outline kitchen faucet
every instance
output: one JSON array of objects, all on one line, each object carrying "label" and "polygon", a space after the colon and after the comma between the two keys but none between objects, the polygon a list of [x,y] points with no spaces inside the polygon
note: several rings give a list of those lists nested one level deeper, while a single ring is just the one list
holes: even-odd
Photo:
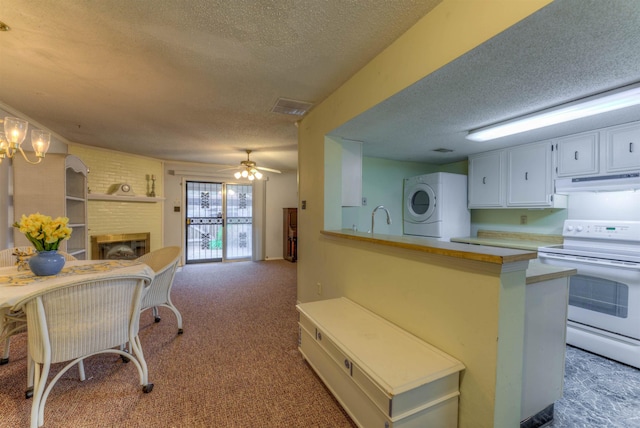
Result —
[{"label": "kitchen faucet", "polygon": [[371,226],[371,233],[373,236],[374,230],[374,226],[375,214],[378,209],[382,209],[386,212],[387,220],[387,224],[391,225],[391,219],[389,211],[382,205],[379,205],[374,209],[372,213]]}]

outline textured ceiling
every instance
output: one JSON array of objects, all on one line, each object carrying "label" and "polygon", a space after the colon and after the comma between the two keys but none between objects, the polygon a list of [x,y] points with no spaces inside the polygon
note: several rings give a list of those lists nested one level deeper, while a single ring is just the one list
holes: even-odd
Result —
[{"label": "textured ceiling", "polygon": [[[0,100],[73,142],[173,160],[235,165],[245,157],[244,149],[253,149],[252,158],[261,166],[293,171],[297,165],[297,117],[269,112],[279,97],[319,103],[435,6],[440,0],[369,0],[365,1],[315,0],[230,1],[192,0],[188,2],[113,0],[94,1],[68,0],[0,0],[0,20],[11,26],[13,31],[0,34]],[[469,130],[632,83],[640,82],[640,0],[558,0],[458,59],[332,132],[335,136],[364,141],[364,155],[393,159],[442,163],[464,159],[468,154],[640,119],[639,108],[485,143],[472,143],[463,138]],[[433,152],[438,148],[453,149],[452,153]]]},{"label": "textured ceiling", "polygon": [[[532,142],[640,119],[640,108],[630,108],[620,111],[484,143],[472,142],[464,138],[468,131],[640,81],[640,0],[556,0],[551,4],[415,84],[337,129],[331,134],[348,139],[364,141],[364,153],[369,156],[400,160],[445,163],[463,159],[470,154],[507,146]],[[439,148],[452,149],[451,153],[433,152]]]},{"label": "textured ceiling", "polygon": [[300,118],[269,112],[279,97],[319,103],[433,8],[441,0],[369,0],[365,1],[317,0],[190,0],[186,2],[163,0],[55,0],[0,0],[0,19],[13,30],[0,33],[0,101],[52,130],[69,141],[165,159],[235,165],[245,157],[244,149],[253,149],[252,157],[259,165],[294,171],[297,166],[297,132],[293,122]]}]

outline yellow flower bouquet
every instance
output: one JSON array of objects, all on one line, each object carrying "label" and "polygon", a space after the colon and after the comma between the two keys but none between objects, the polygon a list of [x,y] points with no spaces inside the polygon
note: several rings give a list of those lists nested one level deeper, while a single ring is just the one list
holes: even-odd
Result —
[{"label": "yellow flower bouquet", "polygon": [[49,216],[36,213],[28,216],[22,215],[20,222],[15,222],[13,226],[18,228],[34,246],[37,251],[48,251],[57,250],[61,242],[71,236],[72,229],[68,227],[69,218],[65,217],[60,217],[53,219]]}]

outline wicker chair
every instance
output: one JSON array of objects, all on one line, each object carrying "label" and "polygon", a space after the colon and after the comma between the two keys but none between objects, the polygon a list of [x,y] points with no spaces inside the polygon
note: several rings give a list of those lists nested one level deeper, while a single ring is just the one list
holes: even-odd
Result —
[{"label": "wicker chair", "polygon": [[158,307],[163,306],[171,310],[176,316],[178,328],[178,334],[183,334],[182,321],[182,316],[171,300],[171,290],[175,274],[181,255],[181,248],[176,246],[171,246],[150,252],[136,259],[138,261],[146,264],[154,270],[155,276],[152,283],[142,301],[141,312],[152,307],[155,322],[160,322]]},{"label": "wicker chair", "polygon": [[[26,331],[26,319],[24,315],[21,311],[5,313],[2,324],[2,331],[0,331],[0,340],[4,341],[3,355],[0,359],[0,366],[9,363],[10,343],[11,336],[21,333]],[[20,247],[16,247],[3,250],[0,250],[0,267],[7,267],[17,265],[17,258],[14,254],[15,250],[25,252],[29,249],[33,249],[33,247],[25,246]],[[57,252],[64,256],[66,261],[77,260],[74,256],[62,251]]]},{"label": "wicker chair", "polygon": [[[87,281],[80,281],[51,288],[29,296],[15,305],[17,309],[22,309],[27,316],[29,360],[34,365],[35,371],[33,400],[31,412],[31,428],[43,426],[45,403],[54,385],[67,370],[85,358],[96,354],[115,353],[125,357],[134,364],[138,371],[143,392],[148,393],[153,389],[153,384],[148,382],[148,371],[138,335],[141,298],[150,279],[144,275],[129,275],[106,279]],[[51,364],[68,362],[49,382],[48,378]],[[120,349],[120,344],[129,342],[131,353],[126,353]]]}]

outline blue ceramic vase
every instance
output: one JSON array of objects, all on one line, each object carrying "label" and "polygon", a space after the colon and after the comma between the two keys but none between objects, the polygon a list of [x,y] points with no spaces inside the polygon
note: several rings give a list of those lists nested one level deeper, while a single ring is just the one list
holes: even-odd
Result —
[{"label": "blue ceramic vase", "polygon": [[30,257],[28,262],[31,270],[36,276],[48,276],[55,275],[61,271],[65,263],[65,258],[55,250],[49,251],[41,251]]}]

